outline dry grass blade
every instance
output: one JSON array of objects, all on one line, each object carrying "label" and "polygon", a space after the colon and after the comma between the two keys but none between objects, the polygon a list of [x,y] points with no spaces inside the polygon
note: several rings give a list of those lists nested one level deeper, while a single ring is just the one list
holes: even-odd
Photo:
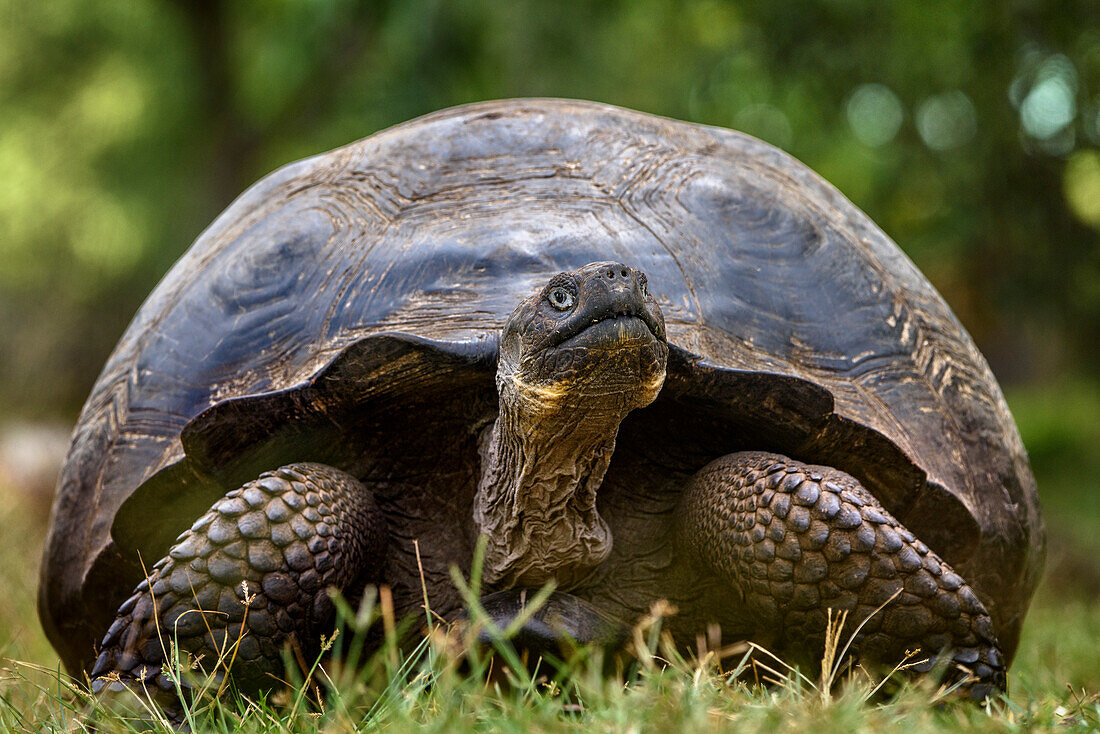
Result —
[{"label": "dry grass blade", "polygon": [[827,623],[824,644],[824,651],[821,666],[821,677],[819,687],[819,691],[823,705],[831,704],[831,692],[840,668],[837,656],[843,630],[848,614],[848,610],[841,610],[834,615],[834,610],[830,608],[827,612]]}]

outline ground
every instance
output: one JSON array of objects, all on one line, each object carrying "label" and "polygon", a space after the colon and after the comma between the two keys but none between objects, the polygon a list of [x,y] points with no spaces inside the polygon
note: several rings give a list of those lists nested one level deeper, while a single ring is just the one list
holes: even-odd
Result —
[{"label": "ground", "polygon": [[[1051,533],[1046,574],[1024,628],[1017,658],[1009,674],[1009,695],[984,707],[942,701],[929,687],[911,686],[892,698],[869,695],[876,681],[856,680],[823,694],[818,681],[798,683],[796,678],[768,687],[756,685],[761,669],[738,677],[728,675],[741,658],[735,654],[721,666],[679,659],[661,648],[657,626],[638,630],[640,662],[626,680],[603,677],[593,665],[581,665],[558,685],[520,674],[470,675],[489,663],[457,657],[449,643],[441,639],[404,659],[392,647],[371,663],[353,671],[330,665],[314,671],[314,680],[335,679],[324,694],[307,685],[285,691],[260,704],[227,697],[224,706],[196,705],[191,723],[196,729],[218,731],[359,731],[383,727],[397,731],[684,731],[704,726],[717,731],[876,731],[899,724],[913,731],[1095,731],[1100,729],[1100,567],[1096,563],[1100,542],[1100,391],[1087,383],[1066,383],[1008,393],[1031,456]],[[37,568],[45,526],[44,507],[0,488],[0,655],[0,731],[84,731],[90,726],[81,717],[88,703],[60,672],[58,660],[42,634],[35,610]],[[101,731],[131,731],[124,719],[108,718],[99,722]],[[356,636],[347,631],[337,646]]]}]

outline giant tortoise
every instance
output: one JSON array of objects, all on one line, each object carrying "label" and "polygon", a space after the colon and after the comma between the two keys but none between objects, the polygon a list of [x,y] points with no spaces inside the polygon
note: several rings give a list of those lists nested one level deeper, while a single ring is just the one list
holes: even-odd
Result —
[{"label": "giant tortoise", "polygon": [[478,538],[486,538],[483,585],[506,615],[511,597],[555,579],[559,622],[582,638],[603,619],[629,626],[663,598],[679,610],[667,623],[676,640],[752,640],[799,661],[818,656],[829,611],[848,611],[852,627],[866,619],[853,649],[861,659],[891,664],[917,648],[967,674],[977,696],[1002,689],[1043,558],[1043,525],[1027,457],[1000,390],[982,355],[939,295],[891,240],[838,192],[791,156],[743,134],[585,102],[519,99],[447,109],[278,170],[249,189],[206,230],[152,293],[115,349],[82,412],[60,480],[42,572],[40,607],[45,629],[69,670],[90,672],[97,689],[140,683],[165,686],[162,644],[170,635],[194,653],[239,639],[234,674],[239,686],[255,690],[280,671],[284,644],[311,651],[333,617],[329,586],[354,598],[369,584],[388,585],[397,614],[420,613],[424,584],[433,611],[452,620],[463,611],[449,568],[468,573]]}]

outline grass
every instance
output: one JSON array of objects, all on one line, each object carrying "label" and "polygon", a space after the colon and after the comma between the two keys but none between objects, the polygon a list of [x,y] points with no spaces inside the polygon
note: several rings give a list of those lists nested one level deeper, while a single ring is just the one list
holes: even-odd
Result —
[{"label": "grass", "polygon": [[[635,632],[638,662],[625,678],[602,675],[600,661],[578,656],[560,675],[528,675],[521,666],[501,666],[501,656],[491,659],[460,647],[455,637],[437,634],[409,654],[389,645],[363,665],[319,665],[309,678],[256,702],[233,695],[200,701],[191,711],[196,730],[222,732],[483,731],[584,732],[774,731],[855,732],[904,727],[914,732],[1100,731],[1100,570],[1094,560],[1100,552],[1100,450],[1100,393],[1090,384],[1069,383],[1009,396],[1032,456],[1052,533],[1048,572],[1032,607],[1009,679],[1010,694],[983,707],[939,701],[931,685],[907,684],[887,701],[870,694],[878,681],[856,676],[827,692],[791,675],[776,686],[759,686],[743,658],[685,660],[661,641],[659,615]],[[17,498],[0,502],[0,590],[0,731],[92,731],[84,714],[90,703],[81,686],[65,676],[38,625],[35,609],[36,570],[44,525],[41,513]],[[98,731],[127,732],[146,726],[167,731],[166,723],[133,723],[113,714],[99,714]],[[376,606],[332,643],[348,650],[365,622],[379,614]]]}]

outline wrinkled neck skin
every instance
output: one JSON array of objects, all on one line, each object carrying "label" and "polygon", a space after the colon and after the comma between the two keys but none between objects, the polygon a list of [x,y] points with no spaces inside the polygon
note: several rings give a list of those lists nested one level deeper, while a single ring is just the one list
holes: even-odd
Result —
[{"label": "wrinkled neck skin", "polygon": [[610,529],[596,511],[596,495],[612,457],[619,425],[627,413],[636,406],[628,393],[585,394],[526,384],[511,372],[498,373],[499,416],[482,437],[480,449],[482,471],[473,511],[476,528],[487,540],[482,579],[489,587],[538,586],[553,578],[564,588],[576,583],[610,554],[612,542]]}]

